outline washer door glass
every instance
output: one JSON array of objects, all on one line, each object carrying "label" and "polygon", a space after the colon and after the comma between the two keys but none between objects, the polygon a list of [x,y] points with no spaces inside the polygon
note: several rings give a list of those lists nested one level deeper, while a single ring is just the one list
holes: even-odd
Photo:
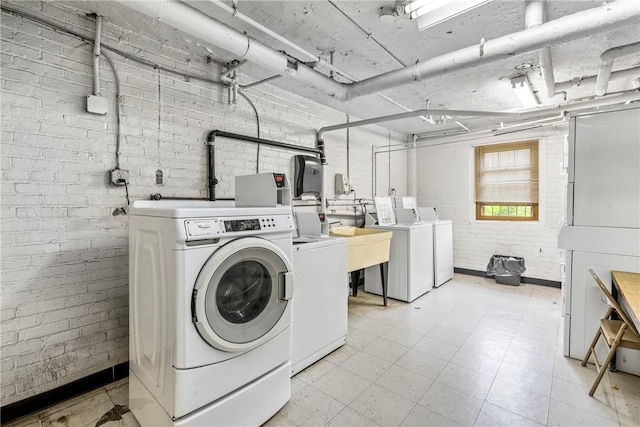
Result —
[{"label": "washer door glass", "polygon": [[264,243],[257,244],[261,239],[249,239],[255,243],[248,246],[244,244],[235,249],[232,242],[214,253],[202,270],[197,280],[194,298],[196,326],[202,337],[215,347],[230,351],[250,348],[277,325],[286,309],[288,301],[284,300],[282,296],[289,269],[278,248]]}]

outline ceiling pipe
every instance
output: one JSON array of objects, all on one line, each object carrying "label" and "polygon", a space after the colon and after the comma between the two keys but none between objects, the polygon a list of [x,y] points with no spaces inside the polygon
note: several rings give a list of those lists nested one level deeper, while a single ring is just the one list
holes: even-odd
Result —
[{"label": "ceiling pipe", "polygon": [[[573,88],[575,86],[580,86],[586,84],[595,84],[597,80],[597,75],[590,76],[578,77],[565,82],[556,82],[556,90],[560,92]],[[609,82],[630,79],[640,79],[640,66],[638,67],[633,67],[628,69],[615,71],[610,73]]]},{"label": "ceiling pipe", "polygon": [[[319,56],[313,54],[279,34],[259,23],[230,6],[224,3],[220,0],[207,0],[211,3],[232,15],[237,19],[249,25],[270,37],[278,41],[292,49],[318,65],[338,74],[352,82],[357,82],[358,79]],[[406,66],[401,62],[390,52],[374,39],[361,27],[350,18],[332,2],[328,2],[335,8],[361,30],[365,35],[379,46],[393,58],[397,62],[402,66]],[[412,111],[411,109],[383,94],[379,93],[378,96],[392,104],[406,111]],[[265,83],[271,80],[267,79],[250,85],[242,86],[246,89],[257,84]]]},{"label": "ceiling pipe", "polygon": [[347,100],[421,80],[426,78],[472,67],[487,62],[509,58],[554,44],[571,41],[603,31],[640,22],[640,9],[635,1],[618,1],[549,21],[535,27],[486,41],[481,44],[468,47],[417,63],[411,66],[381,74],[350,85],[347,92]]},{"label": "ceiling pipe", "polygon": [[[551,53],[551,49],[548,45],[538,50],[538,57],[539,65],[544,85],[546,95],[549,99],[553,97],[557,94],[556,90]],[[546,0],[540,1],[530,1],[525,4],[525,27],[529,29],[537,27],[541,25],[545,22],[545,8]]]},{"label": "ceiling pipe", "polygon": [[275,50],[252,38],[206,15],[186,4],[175,0],[132,1],[118,0],[124,5],[163,23],[186,32],[205,41],[213,44],[241,58],[278,74],[287,75],[337,99],[346,99],[346,87],[316,71],[300,62],[290,63],[287,55]]},{"label": "ceiling pipe", "polygon": [[635,90],[613,95],[596,99],[561,104],[553,106],[517,112],[509,111],[484,111],[462,110],[422,109],[409,112],[373,118],[323,127],[318,130],[317,135],[318,142],[324,141],[323,137],[324,133],[337,130],[397,120],[425,115],[445,115],[453,117],[503,117],[511,119],[522,119],[524,120],[542,118],[548,116],[577,111],[592,108],[628,102],[636,102],[640,101],[640,90]]},{"label": "ceiling pipe", "polygon": [[595,93],[596,96],[601,96],[606,94],[614,61],[619,57],[640,52],[640,41],[622,46],[611,48],[602,53],[600,57],[600,65],[599,72],[597,77]]}]

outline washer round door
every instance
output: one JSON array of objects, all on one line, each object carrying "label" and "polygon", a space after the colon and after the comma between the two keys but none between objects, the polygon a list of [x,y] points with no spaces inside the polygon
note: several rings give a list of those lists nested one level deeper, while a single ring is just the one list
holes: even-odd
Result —
[{"label": "washer round door", "polygon": [[275,328],[282,322],[289,322],[288,318],[283,317],[292,294],[293,284],[292,268],[285,254],[272,242],[257,238],[243,238],[233,241],[216,250],[205,264],[197,278],[194,290],[192,303],[194,323],[201,336],[213,347],[226,351],[247,351],[265,342],[280,330]]}]

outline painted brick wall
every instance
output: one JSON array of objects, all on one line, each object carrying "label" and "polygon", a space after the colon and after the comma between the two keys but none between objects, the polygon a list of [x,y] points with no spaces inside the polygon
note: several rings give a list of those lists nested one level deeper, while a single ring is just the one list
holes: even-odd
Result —
[{"label": "painted brick wall", "polygon": [[[126,215],[112,215],[115,209],[126,205],[124,188],[107,186],[107,172],[115,166],[115,77],[103,58],[100,63],[102,95],[110,100],[108,116],[96,116],[85,112],[85,97],[92,92],[91,47],[76,38],[3,12],[1,22],[2,110],[2,272],[1,397],[4,406],[122,362],[128,359],[128,224]],[[206,133],[215,128],[242,134],[256,135],[256,118],[250,106],[240,98],[237,105],[227,105],[226,90],[195,80],[189,80],[130,61],[112,53],[122,84],[122,127],[121,168],[130,170],[130,199],[145,199],[155,192],[165,196],[206,197]],[[315,145],[315,130],[321,127],[346,121],[345,115],[267,84],[247,92],[257,107],[261,125],[261,137],[311,147]],[[120,29],[107,21],[103,28],[103,42],[153,62],[201,76],[216,76],[221,70],[205,63],[205,59]],[[257,152],[256,145],[221,139],[217,145],[216,160],[219,197],[234,197],[234,175],[255,173]],[[350,174],[359,194],[371,195],[371,146],[388,143],[388,131],[371,127],[351,132]],[[94,23],[70,8],[54,2],[2,2],[6,6],[26,11],[88,35],[93,34]],[[333,172],[346,173],[346,132],[326,133],[328,166],[327,186],[333,189]],[[261,146],[259,171],[282,171],[293,177],[292,152]],[[155,185],[155,172],[160,168],[164,174],[164,185]],[[403,142],[400,134],[391,134],[393,143]]]},{"label": "painted brick wall", "polygon": [[[567,132],[567,127],[555,130],[545,130],[534,133],[519,133],[506,136],[440,145],[418,149],[416,153],[417,159],[417,194],[419,205],[437,207],[441,219],[453,219],[454,267],[484,271],[492,254],[500,254],[524,257],[527,269],[525,276],[549,280],[560,281],[560,251],[557,247],[557,235],[565,210],[566,191],[563,186],[562,169],[565,136]],[[515,141],[527,139],[540,139],[540,220],[536,222],[492,222],[475,220],[474,195],[474,160],[473,145]]]}]

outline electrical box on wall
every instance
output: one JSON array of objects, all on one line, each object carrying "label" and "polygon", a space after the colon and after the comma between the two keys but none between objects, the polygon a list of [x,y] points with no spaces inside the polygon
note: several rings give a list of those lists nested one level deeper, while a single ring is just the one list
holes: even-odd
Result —
[{"label": "electrical box on wall", "polygon": [[335,193],[336,195],[340,195],[349,194],[351,191],[350,185],[347,177],[342,174],[336,174],[335,177]]}]

